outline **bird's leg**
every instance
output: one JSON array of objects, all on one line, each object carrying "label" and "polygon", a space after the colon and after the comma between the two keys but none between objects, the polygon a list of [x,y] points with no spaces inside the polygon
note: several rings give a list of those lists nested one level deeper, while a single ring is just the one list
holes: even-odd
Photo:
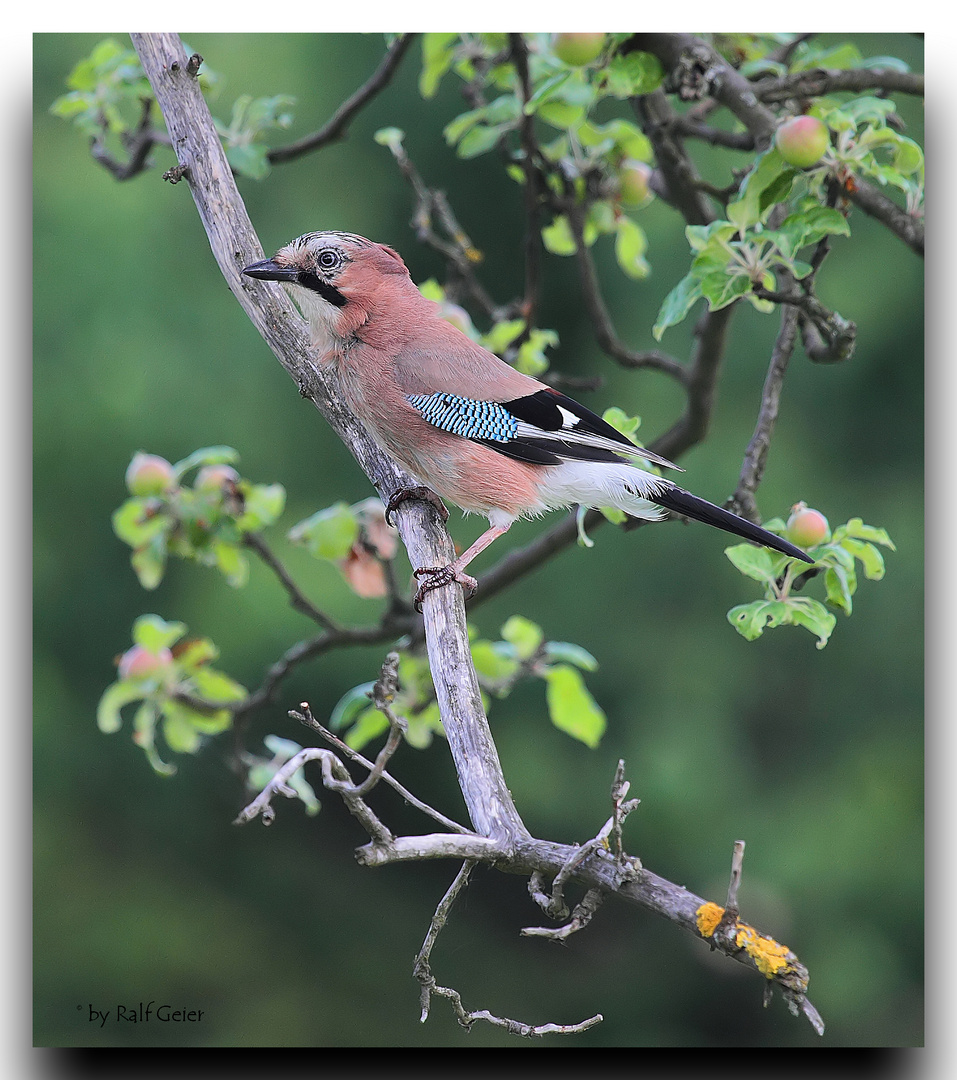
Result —
[{"label": "bird's leg", "polygon": [[423,597],[434,589],[456,582],[468,590],[466,598],[470,597],[477,588],[477,580],[463,572],[469,563],[496,539],[508,531],[511,522],[501,527],[491,527],[484,533],[463,553],[450,565],[443,567],[426,567],[413,570],[416,578],[428,576],[419,586],[414,599],[415,610],[421,613]]},{"label": "bird's leg", "polygon": [[392,494],[385,510],[385,520],[388,525],[392,525],[391,517],[401,503],[408,500],[418,500],[426,502],[433,506],[443,522],[448,520],[449,512],[438,495],[429,488],[424,486],[399,489]]}]

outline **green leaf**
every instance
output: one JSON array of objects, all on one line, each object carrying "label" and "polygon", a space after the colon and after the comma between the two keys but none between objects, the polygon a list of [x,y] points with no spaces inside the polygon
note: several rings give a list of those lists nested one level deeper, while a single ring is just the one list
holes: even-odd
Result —
[{"label": "green leaf", "polygon": [[344,740],[348,746],[355,750],[360,750],[368,743],[389,729],[389,719],[379,710],[373,706],[369,706],[358,715],[351,727]]},{"label": "green leaf", "polygon": [[500,630],[503,639],[513,645],[520,660],[525,661],[531,659],[541,646],[544,636],[542,630],[538,625],[519,615],[514,615],[507,620]]},{"label": "green leaf", "polygon": [[878,549],[871,544],[851,537],[845,537],[841,542],[841,546],[860,561],[864,569],[865,576],[870,580],[881,580],[885,573],[885,565],[883,556]]},{"label": "green leaf", "polygon": [[110,685],[101,697],[97,708],[96,719],[97,725],[100,731],[107,734],[114,733],[120,729],[122,725],[121,711],[124,706],[143,696],[143,691],[136,683],[126,680],[121,680]]},{"label": "green leaf", "polygon": [[515,649],[508,645],[506,650],[495,645],[502,645],[485,640],[473,642],[471,648],[473,663],[479,676],[485,683],[496,684],[506,683],[517,674],[520,665],[514,654]]},{"label": "green leaf", "polygon": [[619,265],[626,275],[634,279],[640,279],[648,276],[650,268],[644,256],[647,246],[647,238],[641,227],[625,214],[618,221],[615,243],[615,254]]},{"label": "green leaf", "polygon": [[788,621],[788,603],[780,600],[758,600],[750,603],[734,607],[728,613],[728,619],[738,632],[748,640],[754,640],[761,635],[766,626],[777,626]]},{"label": "green leaf", "polygon": [[154,771],[161,775],[172,776],[177,772],[175,765],[165,763],[159,756],[155,746],[155,729],[158,717],[152,701],[144,701],[135,713],[133,721],[134,735],[134,741],[145,753]]},{"label": "green leaf", "polygon": [[663,69],[659,60],[652,54],[639,51],[633,51],[626,54],[615,53],[603,70],[604,88],[608,94],[621,99],[625,99],[650,93],[660,86],[664,76]]},{"label": "green leaf", "polygon": [[218,538],[213,538],[210,543],[209,548],[217,568],[225,577],[229,585],[239,588],[245,585],[248,579],[249,571],[248,560],[242,550],[234,543]]},{"label": "green leaf", "polygon": [[736,568],[742,573],[751,578],[768,584],[776,580],[777,572],[773,558],[767,549],[749,544],[740,544],[725,549],[725,554]]},{"label": "green leaf", "polygon": [[710,310],[715,311],[727,306],[751,291],[752,284],[746,273],[721,271],[707,274],[700,281],[701,292],[708,302]]},{"label": "green leaf", "polygon": [[376,682],[367,682],[352,688],[343,695],[334,708],[329,719],[329,726],[331,730],[336,731],[342,730],[352,725],[357,719],[370,705],[370,695]]},{"label": "green leaf", "polygon": [[165,569],[167,553],[165,537],[157,535],[144,546],[134,551],[131,556],[131,565],[135,572],[142,588],[149,591],[155,589],[162,579]]},{"label": "green leaf", "polygon": [[785,201],[797,171],[781,157],[774,145],[759,156],[742,182],[737,199],[729,203],[727,209],[728,219],[742,231],[759,223],[775,203]]},{"label": "green leaf", "polygon": [[173,700],[166,700],[162,707],[163,723],[162,727],[164,739],[171,750],[176,753],[194,753],[198,750],[201,743],[201,736],[191,722],[191,711]]},{"label": "green leaf", "polygon": [[546,699],[552,723],[559,729],[591,748],[597,747],[607,725],[606,717],[587,689],[579,671],[575,668],[562,664],[547,669],[545,673],[546,685]]},{"label": "green leaf", "polygon": [[529,116],[534,113],[540,104],[550,99],[557,90],[572,77],[572,69],[565,69],[544,80],[536,89],[524,106],[524,113]]},{"label": "green leaf", "polygon": [[749,641],[761,636],[765,628],[788,624],[803,626],[818,636],[817,649],[825,647],[831,632],[836,624],[836,617],[830,613],[816,600],[792,597],[787,600],[759,600],[748,604],[736,606],[728,612],[728,620],[737,631]]},{"label": "green leaf", "polygon": [[263,143],[242,143],[225,146],[226,157],[233,170],[240,175],[256,180],[263,180],[271,170],[271,165],[268,159],[268,147]]},{"label": "green leaf", "polygon": [[419,79],[419,91],[423,98],[432,98],[437,91],[441,79],[451,66],[454,58],[454,46],[458,38],[457,33],[423,33],[422,44],[423,65]]},{"label": "green leaf", "polygon": [[838,210],[818,205],[813,205],[788,216],[773,233],[768,232],[762,235],[773,237],[782,253],[787,257],[793,257],[801,248],[817,243],[826,235],[849,235],[850,230],[846,218]]},{"label": "green leaf", "polygon": [[852,595],[856,588],[856,576],[850,576],[843,566],[835,565],[827,568],[824,576],[826,593],[828,602],[849,616],[852,612]]},{"label": "green leaf", "polygon": [[861,518],[852,518],[844,525],[838,527],[834,532],[834,541],[840,542],[846,535],[882,545],[896,551],[896,547],[885,529],[864,524]]},{"label": "green leaf", "polygon": [[149,651],[155,653],[165,648],[171,647],[186,631],[186,624],[179,622],[169,622],[154,614],[148,614],[138,617],[134,622],[132,632],[132,638],[134,642]]},{"label": "green leaf", "polygon": [[641,418],[637,416],[630,416],[617,406],[612,406],[605,410],[602,415],[603,420],[633,442],[636,442],[635,435],[641,423]]},{"label": "green leaf", "polygon": [[573,665],[587,671],[597,670],[598,663],[594,656],[581,646],[574,643],[550,641],[545,644],[545,655],[547,660],[551,662],[561,662]]},{"label": "green leaf", "polygon": [[611,120],[597,129],[613,139],[614,144],[626,158],[643,161],[651,161],[653,157],[653,151],[650,140],[636,125],[622,118]]},{"label": "green leaf", "polygon": [[503,320],[494,324],[487,334],[482,337],[482,344],[488,349],[498,355],[502,355],[508,347],[525,329],[527,322],[523,319],[513,319],[511,320]]},{"label": "green leaf", "polygon": [[689,274],[678,282],[676,286],[670,291],[663,302],[653,329],[654,340],[660,341],[663,334],[667,328],[680,322],[684,319],[696,301],[703,296],[701,282]]},{"label": "green leaf", "polygon": [[560,130],[567,131],[576,131],[578,127],[587,117],[587,111],[584,107],[554,100],[543,103],[538,110],[538,115],[543,121]]},{"label": "green leaf", "polygon": [[690,246],[694,251],[701,252],[710,247],[716,247],[724,251],[725,261],[729,255],[726,245],[738,232],[738,227],[725,220],[717,220],[707,225],[701,226],[686,226],[685,234]]},{"label": "green leaf", "polygon": [[295,525],[289,530],[288,537],[291,542],[305,545],[308,551],[315,557],[332,561],[340,560],[348,555],[359,534],[359,524],[350,507],[344,502],[338,502],[332,506],[322,510]]},{"label": "green leaf", "polygon": [[478,156],[494,148],[509,125],[488,126],[481,124],[476,124],[459,140],[456,150],[457,155],[464,159],[470,159]]},{"label": "green leaf", "polygon": [[[615,525],[621,525],[628,519],[628,515],[622,511],[615,507],[599,507],[599,512],[611,523]],[[593,546],[590,544],[586,544],[582,546]]]},{"label": "green leaf", "polygon": [[177,651],[176,660],[177,664],[184,672],[191,673],[193,669],[217,659],[219,655],[219,651],[213,642],[207,638],[192,638],[181,644]]},{"label": "green leaf", "polygon": [[242,532],[256,531],[274,523],[282,513],[285,505],[286,493],[282,484],[275,483],[269,485],[253,484],[245,485],[242,489],[244,501],[244,511],[237,520],[237,525]]},{"label": "green leaf", "polygon": [[794,598],[789,601],[790,621],[807,629],[819,637],[815,647],[820,650],[826,646],[828,639],[836,624],[836,617],[831,613],[818,601],[810,598]]},{"label": "green leaf", "polygon": [[173,465],[173,477],[178,482],[191,469],[206,465],[223,464],[236,464],[239,460],[239,453],[231,447],[223,445],[218,445],[198,449]]},{"label": "green leaf", "polygon": [[113,514],[111,520],[115,535],[125,543],[134,548],[144,546],[155,537],[165,533],[173,524],[172,518],[165,510],[166,504],[156,497],[133,497],[125,501]]},{"label": "green leaf", "polygon": [[200,667],[191,673],[191,681],[198,695],[206,702],[213,704],[240,701],[245,699],[248,695],[248,691],[241,684],[219,671],[205,667]]},{"label": "green leaf", "polygon": [[542,375],[549,367],[549,362],[544,351],[547,347],[555,347],[558,343],[558,334],[552,330],[538,328],[532,330],[526,340],[519,348],[512,362],[514,367],[523,374],[535,377]]},{"label": "green leaf", "polygon": [[[444,734],[438,706],[434,702],[422,710],[407,717],[408,727],[405,736],[406,742],[411,746],[417,749],[426,749],[432,742],[435,734]],[[483,694],[483,703],[487,700]]]},{"label": "green leaf", "polygon": [[577,244],[567,219],[563,214],[555,218],[550,225],[542,228],[542,240],[547,250],[553,254],[562,256],[573,255],[577,250]]}]

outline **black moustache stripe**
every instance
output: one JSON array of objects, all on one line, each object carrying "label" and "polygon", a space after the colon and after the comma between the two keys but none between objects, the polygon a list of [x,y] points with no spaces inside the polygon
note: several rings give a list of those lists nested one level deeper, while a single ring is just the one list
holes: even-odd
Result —
[{"label": "black moustache stripe", "polygon": [[343,307],[347,302],[347,298],[336,288],[313,273],[306,271],[301,271],[297,277],[296,284],[316,292],[328,302],[337,307]]}]

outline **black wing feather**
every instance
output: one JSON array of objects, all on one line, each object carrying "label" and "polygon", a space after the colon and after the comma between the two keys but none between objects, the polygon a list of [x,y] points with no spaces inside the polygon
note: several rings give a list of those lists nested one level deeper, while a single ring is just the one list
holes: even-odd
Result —
[{"label": "black wing feather", "polygon": [[558,431],[567,426],[567,418],[562,414],[562,409],[578,418],[578,422],[574,426],[576,431],[586,431],[623,444],[634,449],[634,444],[599,416],[576,401],[551,388],[547,388],[530,395],[501,403],[517,418],[547,431]]}]

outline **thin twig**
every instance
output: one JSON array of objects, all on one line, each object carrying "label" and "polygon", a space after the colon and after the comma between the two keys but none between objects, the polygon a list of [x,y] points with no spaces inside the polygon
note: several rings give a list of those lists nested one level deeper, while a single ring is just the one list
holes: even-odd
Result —
[{"label": "thin twig", "polygon": [[445,927],[454,902],[466,884],[475,864],[471,861],[465,861],[449,888],[437,906],[421,949],[414,962],[413,975],[420,985],[420,997],[421,1005],[420,1022],[425,1023],[428,1018],[433,993],[450,1001],[454,1013],[459,1024],[469,1030],[476,1021],[483,1021],[523,1037],[540,1037],[546,1034],[574,1034],[582,1032],[602,1021],[603,1017],[599,1014],[577,1024],[561,1025],[551,1023],[532,1025],[502,1017],[495,1016],[487,1010],[470,1011],[465,1009],[460,994],[453,989],[438,985],[431,971],[430,958],[439,933]]},{"label": "thin twig", "polygon": [[[302,712],[291,710],[289,715],[316,732],[340,752],[370,772],[375,768],[374,764],[335,735],[315,719],[308,704],[303,702],[300,707]],[[388,784],[405,800],[411,805],[455,833],[473,835],[471,830],[443,814],[416,797],[387,771],[383,769],[380,774],[381,779]]]},{"label": "thin twig", "polygon": [[310,602],[301,591],[262,537],[256,533],[246,533],[243,537],[244,544],[256,552],[262,560],[278,578],[289,596],[291,606],[331,633],[336,633],[340,629],[333,620]]},{"label": "thin twig", "polygon": [[657,350],[637,351],[629,349],[617,336],[609,313],[602,297],[596,269],[589,249],[584,240],[585,207],[570,194],[563,207],[576,243],[576,258],[582,297],[600,347],[613,359],[624,367],[636,369],[646,368],[663,372],[682,384],[687,380],[687,370],[675,359]]},{"label": "thin twig", "polygon": [[557,928],[543,927],[524,927],[520,932],[522,936],[541,937],[561,942],[588,925],[591,920],[604,901],[605,893],[599,889],[591,889],[586,892],[581,901],[577,904],[568,921],[562,926]]},{"label": "thin twig", "polygon": [[316,760],[320,763],[324,787],[340,795],[349,810],[362,826],[375,844],[388,845],[394,840],[394,836],[367,805],[356,787],[343,763],[331,751],[312,747],[304,749],[284,763],[259,795],[239,813],[233,823],[239,825],[246,824],[262,814],[265,824],[270,824],[274,817],[270,802],[278,794],[288,795],[290,789],[286,781],[309,761]]},{"label": "thin twig", "polygon": [[389,735],[365,781],[356,789],[360,795],[365,796],[378,782],[384,772],[385,766],[401,744],[404,735],[408,728],[408,722],[394,713],[390,705],[398,690],[397,670],[400,657],[398,652],[392,651],[387,655],[371,695],[373,703],[386,717],[389,723]]},{"label": "thin twig", "polygon": [[[401,172],[414,191],[416,199],[412,220],[418,239],[440,254],[471,297],[488,317],[494,321],[510,317],[515,313],[511,307],[502,307],[494,302],[475,274],[475,267],[481,260],[481,255],[459,223],[443,193],[429,188],[411,160],[400,142],[389,143],[389,148]],[[434,214],[452,242],[445,241],[437,234],[432,224]]]},{"label": "thin twig", "polygon": [[267,158],[273,164],[292,160],[321,147],[345,137],[348,126],[360,110],[389,83],[395,71],[416,35],[409,33],[399,35],[389,48],[383,61],[370,79],[339,107],[330,120],[318,131],[284,147],[275,148],[267,153]]},{"label": "thin twig", "polygon": [[[539,183],[539,174],[533,163],[538,151],[534,133],[534,116],[523,111],[520,129],[522,152],[520,164],[526,181],[523,186],[526,219],[525,250],[525,283],[522,307],[527,333],[534,320],[539,296],[542,255],[540,226]],[[531,96],[531,82],[529,71],[527,47],[522,34],[509,34],[511,56],[518,76],[523,107]]]},{"label": "thin twig", "polygon": [[855,323],[828,309],[810,291],[791,291],[769,290],[757,285],[753,291],[760,298],[780,304],[791,305],[799,309],[803,317],[811,323],[823,339],[824,348],[809,350],[809,358],[818,363],[830,363],[843,361],[851,356],[856,342],[857,328]]},{"label": "thin twig", "polygon": [[798,319],[798,313],[794,307],[784,306],[781,312],[781,324],[772,354],[762,393],[761,404],[755,429],[746,449],[737,487],[732,500],[735,511],[751,521],[759,521],[755,498],[756,492],[762,478],[779,409],[785,374],[796,342]]},{"label": "thin twig", "polygon": [[734,842],[733,848],[732,865],[726,905],[726,911],[737,916],[738,910],[738,893],[741,881],[745,841],[739,840]]}]

